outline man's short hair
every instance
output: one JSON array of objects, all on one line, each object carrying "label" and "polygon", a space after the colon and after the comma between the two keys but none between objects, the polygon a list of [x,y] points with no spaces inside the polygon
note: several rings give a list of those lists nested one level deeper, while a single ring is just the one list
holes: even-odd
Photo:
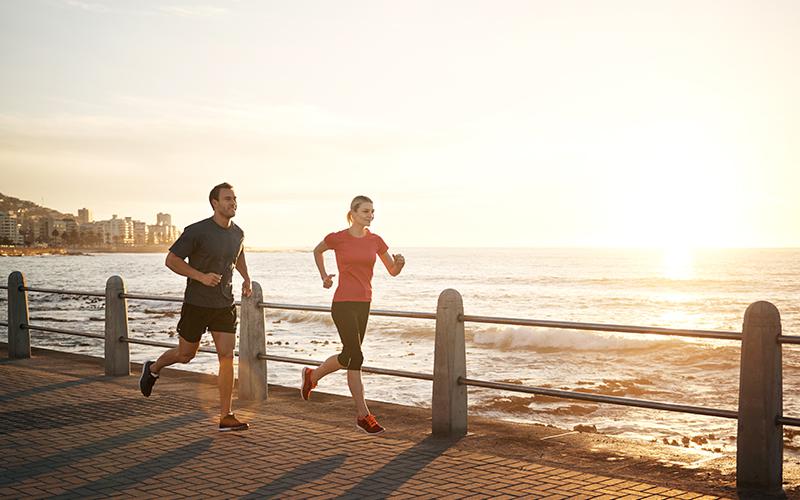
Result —
[{"label": "man's short hair", "polygon": [[232,185],[224,181],[223,183],[216,185],[211,191],[209,195],[209,203],[213,206],[212,200],[216,200],[219,201],[219,193],[221,189],[233,189]]}]

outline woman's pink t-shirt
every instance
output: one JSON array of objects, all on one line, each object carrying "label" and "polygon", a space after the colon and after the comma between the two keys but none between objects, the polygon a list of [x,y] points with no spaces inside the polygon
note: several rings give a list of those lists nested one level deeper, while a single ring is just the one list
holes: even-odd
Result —
[{"label": "woman's pink t-shirt", "polygon": [[324,240],[327,247],[334,250],[339,274],[338,285],[334,295],[333,302],[343,302],[347,301],[362,302],[370,302],[372,295],[371,280],[376,257],[386,252],[388,247],[381,237],[366,230],[366,235],[360,238],[354,236],[347,230],[327,234]]}]

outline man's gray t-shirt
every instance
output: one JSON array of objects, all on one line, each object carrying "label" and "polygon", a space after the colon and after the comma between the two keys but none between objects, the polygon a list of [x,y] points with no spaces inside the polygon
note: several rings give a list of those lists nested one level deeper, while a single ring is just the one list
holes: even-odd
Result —
[{"label": "man's gray t-shirt", "polygon": [[227,229],[218,225],[211,217],[186,227],[180,236],[168,250],[182,259],[188,258],[189,266],[203,273],[215,273],[223,276],[217,286],[209,287],[198,281],[188,278],[184,298],[185,303],[203,307],[218,308],[230,307],[234,302],[232,284],[233,271],[238,257],[243,251],[244,232],[233,222]]}]

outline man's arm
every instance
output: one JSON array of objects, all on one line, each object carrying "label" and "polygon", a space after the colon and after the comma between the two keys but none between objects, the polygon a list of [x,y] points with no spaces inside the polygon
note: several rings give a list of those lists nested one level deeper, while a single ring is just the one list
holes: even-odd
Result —
[{"label": "man's arm", "polygon": [[213,273],[203,273],[193,268],[183,259],[171,252],[168,252],[165,262],[165,264],[169,269],[178,274],[200,282],[206,286],[212,287],[218,285],[221,280],[221,275]]},{"label": "man's arm", "polygon": [[246,297],[250,297],[252,293],[251,279],[250,279],[246,262],[244,250],[242,251],[237,259],[235,266],[237,270],[240,274],[244,280],[242,286],[242,295]]}]

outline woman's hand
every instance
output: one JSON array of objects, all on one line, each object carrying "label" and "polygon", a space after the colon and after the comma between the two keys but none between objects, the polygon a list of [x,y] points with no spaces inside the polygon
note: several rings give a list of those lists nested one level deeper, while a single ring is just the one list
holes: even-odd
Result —
[{"label": "woman's hand", "polygon": [[250,297],[252,294],[252,288],[251,281],[249,280],[245,280],[242,284],[242,296],[245,297]]},{"label": "woman's hand", "polygon": [[398,274],[401,271],[405,264],[405,260],[402,254],[395,254],[393,255],[392,255],[395,265]]},{"label": "woman's hand", "polygon": [[330,275],[326,275],[323,279],[323,287],[327,289],[332,287],[333,283],[333,279],[335,276],[335,274],[328,274]]}]

